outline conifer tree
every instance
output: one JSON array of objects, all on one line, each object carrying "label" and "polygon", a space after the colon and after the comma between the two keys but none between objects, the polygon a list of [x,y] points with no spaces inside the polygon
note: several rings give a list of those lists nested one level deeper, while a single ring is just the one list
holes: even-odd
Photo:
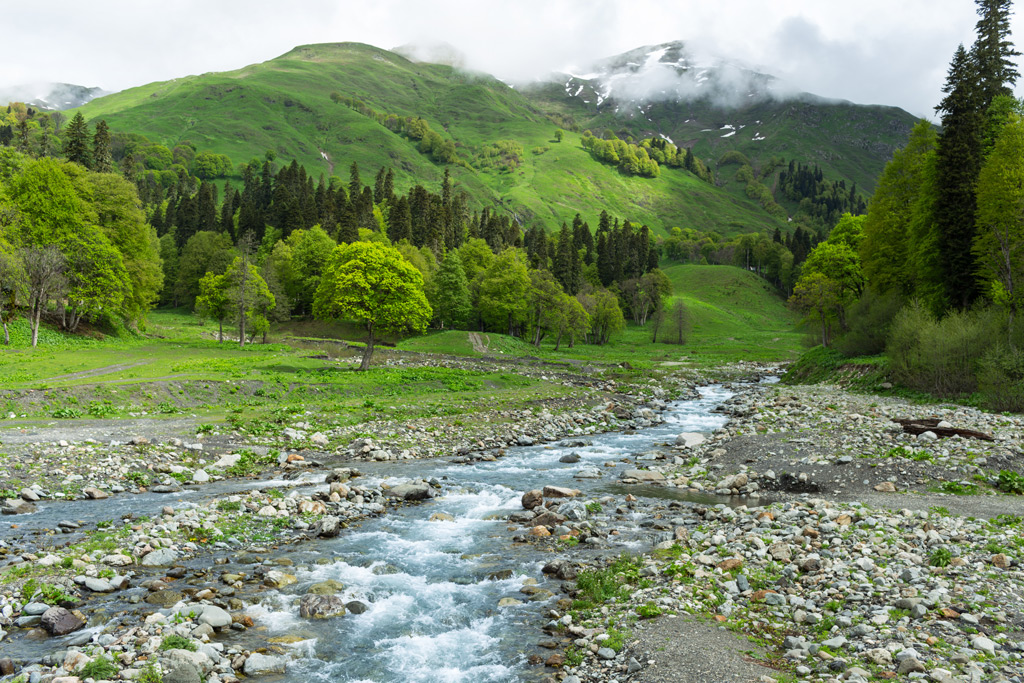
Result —
[{"label": "conifer tree", "polygon": [[114,166],[111,151],[109,128],[104,120],[100,120],[96,125],[95,132],[93,138],[92,161],[92,170],[102,173],[108,173],[113,171]]},{"label": "conifer tree", "polygon": [[961,308],[967,307],[977,296],[974,261],[971,250],[975,231],[975,186],[981,163],[981,138],[983,123],[980,106],[977,66],[961,44],[954,56],[943,91],[946,95],[936,109],[942,114],[942,131],[938,140],[937,199],[932,216],[947,302]]},{"label": "conifer tree", "polygon": [[78,163],[88,168],[90,164],[90,147],[89,142],[90,138],[88,127],[82,114],[78,111],[65,128],[63,152],[68,161]]}]

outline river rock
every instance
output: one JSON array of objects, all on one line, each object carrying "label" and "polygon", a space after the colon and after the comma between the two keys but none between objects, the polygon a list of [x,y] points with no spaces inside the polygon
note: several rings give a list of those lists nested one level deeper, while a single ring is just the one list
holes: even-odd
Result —
[{"label": "river rock", "polygon": [[152,567],[167,566],[172,564],[178,559],[178,555],[177,551],[167,548],[161,548],[152,551],[143,556],[140,562],[141,566]]},{"label": "river rock", "polygon": [[547,498],[571,498],[580,495],[580,491],[578,490],[564,487],[552,486],[545,486],[542,492],[543,496]]},{"label": "river rock", "polygon": [[327,579],[327,580],[313,584],[307,591],[307,595],[332,595],[340,592],[344,590],[344,586],[341,582],[331,579]]},{"label": "river rock", "polygon": [[528,523],[533,527],[540,526],[555,526],[563,523],[567,520],[564,515],[551,511],[547,511],[537,516]]},{"label": "river rock", "polygon": [[232,453],[230,454],[226,454],[221,457],[211,466],[216,469],[228,469],[238,464],[242,456],[239,454]]},{"label": "river rock", "polygon": [[92,592],[103,593],[113,592],[115,590],[115,586],[112,582],[102,578],[96,577],[84,577],[81,583]]},{"label": "river rock", "polygon": [[321,619],[344,615],[346,611],[346,605],[343,599],[335,595],[305,595],[300,599],[299,608],[299,615],[304,618],[310,618]]},{"label": "river rock", "polygon": [[19,492],[19,496],[25,501],[30,502],[38,502],[40,498],[39,494],[34,490],[30,488],[24,488]]},{"label": "river rock", "polygon": [[651,483],[659,483],[665,481],[665,476],[660,472],[649,470],[630,469],[623,472],[620,479],[635,479],[640,482]]},{"label": "river rock", "polygon": [[297,582],[297,577],[279,570],[270,570],[264,577],[264,584],[273,588],[277,588],[279,589]]},{"label": "river rock", "polygon": [[169,607],[174,605],[184,599],[184,594],[180,591],[166,589],[164,590],[159,590],[149,593],[143,600],[147,603],[157,605],[163,607]]},{"label": "river rock", "polygon": [[84,627],[87,622],[80,613],[70,611],[61,607],[50,607],[41,617],[41,624],[46,631],[52,636],[61,636],[75,631]]},{"label": "river rock", "polygon": [[195,483],[206,483],[210,481],[210,475],[203,469],[201,468],[194,471],[192,475],[192,481]]},{"label": "river rock", "polygon": [[675,441],[675,445],[687,448],[692,448],[705,442],[705,438],[703,434],[691,432],[685,432],[678,435]]},{"label": "river rock", "polygon": [[314,523],[310,530],[316,536],[329,538],[338,536],[342,528],[342,520],[336,516],[330,515],[322,518]]},{"label": "river rock", "polygon": [[582,467],[574,474],[574,478],[581,479],[593,479],[600,478],[602,475],[600,470],[596,467]]},{"label": "river rock", "polygon": [[90,499],[97,500],[101,500],[109,498],[109,494],[102,490],[95,487],[86,487],[81,491]]},{"label": "river rock", "polygon": [[243,667],[243,672],[246,676],[250,676],[273,673],[284,673],[287,665],[287,659],[280,656],[270,656],[257,653],[252,653],[247,658]]},{"label": "river rock", "polygon": [[217,606],[216,605],[193,605],[192,608],[201,608],[202,612],[198,619],[199,624],[206,624],[215,629],[224,628],[230,626],[232,622],[232,617],[227,611]]},{"label": "river rock", "polygon": [[528,510],[531,510],[543,504],[543,492],[537,488],[533,490],[530,490],[524,493],[521,499],[521,503],[524,508]]},{"label": "river rock", "polygon": [[108,555],[101,558],[101,563],[111,566],[121,567],[131,565],[134,561],[131,556],[119,553]]},{"label": "river rock", "polygon": [[27,501],[20,499],[5,499],[0,507],[0,513],[7,515],[29,514],[36,511],[36,506]]},{"label": "river rock", "polygon": [[386,491],[386,496],[396,498],[408,501],[413,501],[424,500],[431,497],[431,487],[425,483],[413,483],[400,484]]},{"label": "river rock", "polygon": [[346,602],[345,607],[348,612],[356,615],[365,613],[370,608],[364,603],[357,600]]},{"label": "river rock", "polygon": [[564,463],[572,464],[580,462],[581,457],[578,453],[573,452],[564,455],[559,458],[559,462]]}]

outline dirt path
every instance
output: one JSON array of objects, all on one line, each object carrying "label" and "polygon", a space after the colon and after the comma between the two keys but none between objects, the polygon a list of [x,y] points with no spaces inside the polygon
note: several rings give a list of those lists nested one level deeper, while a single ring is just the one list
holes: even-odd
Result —
[{"label": "dirt path", "polygon": [[468,338],[473,347],[474,351],[481,354],[486,353],[489,347],[489,337],[487,337],[487,343],[484,342],[480,334],[476,332],[468,332]]},{"label": "dirt path", "polygon": [[196,418],[155,419],[151,418],[133,419],[119,419],[20,421],[13,424],[7,422],[0,432],[0,444],[7,446],[61,441],[80,442],[89,439],[109,444],[110,440],[125,441],[131,438],[141,436],[151,440],[174,437],[195,440]]},{"label": "dirt path", "polygon": [[771,675],[778,673],[753,661],[747,653],[757,648],[745,639],[730,632],[724,628],[687,617],[668,618],[663,617],[651,622],[639,622],[635,634],[636,639],[631,648],[638,660],[654,660],[633,681],[640,683],[707,683],[711,681],[726,683],[757,683],[763,675]]},{"label": "dirt path", "polygon": [[148,360],[135,361],[137,362],[117,364],[94,369],[77,372],[48,378],[42,381],[52,381],[78,379],[93,377],[125,371],[140,366],[150,364]]}]

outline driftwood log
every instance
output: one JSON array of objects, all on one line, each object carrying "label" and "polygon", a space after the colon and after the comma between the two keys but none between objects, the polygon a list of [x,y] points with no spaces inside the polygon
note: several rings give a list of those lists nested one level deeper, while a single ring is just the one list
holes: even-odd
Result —
[{"label": "driftwood log", "polygon": [[957,435],[962,437],[990,441],[996,440],[992,435],[972,430],[948,427],[938,427],[940,419],[901,419],[897,418],[892,421],[901,425],[904,432],[915,435],[919,435],[927,431],[931,431],[939,437],[951,437]]}]

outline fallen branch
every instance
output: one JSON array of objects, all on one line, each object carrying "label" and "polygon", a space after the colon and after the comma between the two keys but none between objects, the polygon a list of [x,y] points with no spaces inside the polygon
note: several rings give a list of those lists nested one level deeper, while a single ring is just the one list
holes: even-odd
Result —
[{"label": "fallen branch", "polygon": [[904,419],[894,418],[892,421],[901,425],[904,432],[915,435],[919,435],[927,431],[933,432],[937,437],[950,437],[958,435],[965,438],[970,438],[988,441],[995,441],[994,436],[985,433],[972,430],[949,427],[939,427],[940,419]]}]

